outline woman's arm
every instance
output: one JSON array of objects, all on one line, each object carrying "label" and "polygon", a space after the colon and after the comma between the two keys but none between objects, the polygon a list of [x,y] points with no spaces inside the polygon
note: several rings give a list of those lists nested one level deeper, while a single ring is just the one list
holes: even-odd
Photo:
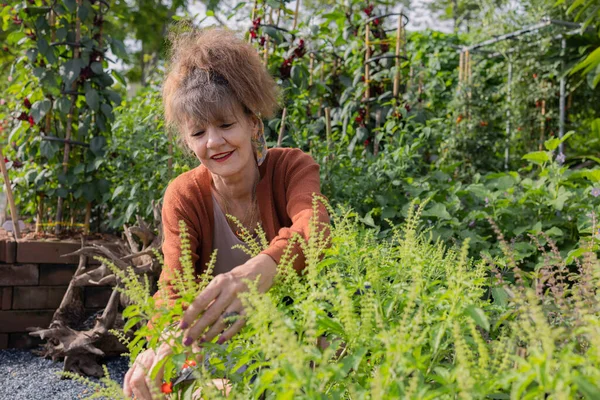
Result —
[{"label": "woman's arm", "polygon": [[[182,271],[181,259],[182,254],[179,222],[182,221],[186,225],[192,264],[194,267],[200,257],[197,253],[202,237],[200,227],[193,223],[182,204],[181,199],[176,190],[173,186],[169,186],[166,191],[164,197],[162,211],[162,218],[163,240],[162,248],[164,259],[164,266],[161,272],[159,280],[160,284],[165,287],[169,300],[176,299],[178,295],[171,283],[175,276],[173,272],[177,270]],[[161,304],[161,296],[159,291],[154,296],[157,301],[157,306]]]},{"label": "woman's arm", "polygon": [[[286,211],[293,224],[289,227],[281,228],[275,238],[273,238],[268,248],[261,253],[269,255],[278,265],[292,237],[297,233],[304,241],[308,241],[311,234],[310,229],[310,221],[313,216],[313,203],[314,195],[324,199],[320,189],[320,181],[319,166],[311,156],[299,150],[295,150],[289,156],[284,165],[285,171],[285,191]],[[326,229],[330,222],[329,216],[325,207],[322,202],[318,202],[316,217],[318,229]],[[297,255],[294,265],[295,271],[301,271],[305,266],[305,258],[299,244],[295,243],[292,249],[291,256]],[[324,234],[329,234],[328,229]]]}]

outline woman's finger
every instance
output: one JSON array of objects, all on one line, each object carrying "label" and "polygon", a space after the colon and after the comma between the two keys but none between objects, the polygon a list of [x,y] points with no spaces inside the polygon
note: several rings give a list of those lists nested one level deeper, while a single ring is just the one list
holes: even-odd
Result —
[{"label": "woman's finger", "polygon": [[218,319],[203,336],[205,341],[210,342],[214,337],[218,335],[226,329],[233,325],[236,320],[227,320],[226,317],[232,313],[237,314],[237,316],[241,315],[241,311],[244,309],[239,299],[235,298],[219,317]]},{"label": "woman's finger", "polygon": [[204,312],[211,302],[218,297],[222,290],[223,286],[220,284],[223,280],[219,274],[194,300],[184,313],[180,326],[181,329],[187,329],[197,319],[200,314]]},{"label": "woman's finger", "polygon": [[244,310],[242,310],[239,317],[237,321],[232,324],[229,328],[222,333],[218,340],[218,343],[221,344],[232,338],[236,334],[240,331],[245,324],[246,321],[245,316],[246,314]]},{"label": "woman's finger", "polygon": [[130,386],[134,396],[139,400],[152,400],[152,397],[146,381],[146,377],[149,368],[153,363],[155,354],[153,350],[149,349],[139,355],[136,361],[137,366],[130,379]]},{"label": "woman's finger", "polygon": [[132,374],[134,371],[137,365],[134,363],[132,367],[128,370],[124,378],[124,382],[123,389],[125,396],[130,397],[132,396],[130,381]]},{"label": "woman's finger", "polygon": [[[169,355],[172,351],[171,347],[167,344],[162,344],[159,348],[154,359],[154,361],[150,368],[147,375],[147,379],[150,381],[149,385],[151,384],[160,391],[163,382],[164,372],[164,363],[157,372],[156,376],[155,376],[154,380],[150,380],[151,374],[154,369],[159,362]],[[161,396],[162,399],[165,396]]]},{"label": "woman's finger", "polygon": [[205,312],[202,316],[186,333],[186,337],[183,343],[185,345],[190,345],[199,337],[203,334],[206,328],[217,322],[219,318],[224,311],[230,304],[232,300],[229,296],[220,296]]}]

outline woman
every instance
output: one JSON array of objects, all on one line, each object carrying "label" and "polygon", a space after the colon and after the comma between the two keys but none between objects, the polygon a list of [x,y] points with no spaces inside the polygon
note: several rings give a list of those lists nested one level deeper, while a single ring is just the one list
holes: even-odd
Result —
[{"label": "woman", "polygon": [[[179,326],[184,335],[183,344],[189,346],[212,340],[218,335],[218,343],[224,343],[243,327],[245,312],[237,294],[246,290],[245,279],[258,280],[258,290],[265,292],[270,289],[277,271],[277,266],[291,238],[296,233],[308,240],[314,194],[320,195],[319,167],[310,156],[297,149],[267,149],[261,118],[271,118],[277,107],[277,88],[254,48],[223,28],[181,34],[174,39],[170,68],[164,84],[163,95],[166,122],[178,130],[181,143],[195,154],[202,165],[177,177],[166,190],[162,214],[164,237],[163,248],[165,267],[159,279],[168,285],[174,270],[182,268],[179,260],[181,253],[178,224],[181,219],[187,224],[194,265],[198,274],[203,271],[213,250],[219,249],[214,272],[215,278],[188,308]],[[168,352],[168,345],[163,345],[158,351],[148,350],[140,354],[125,377],[124,388],[126,395],[142,399],[151,399],[150,386],[161,387],[162,373],[152,383],[147,372]],[[253,259],[240,251],[230,250],[233,245],[241,243],[236,235],[237,227],[224,217],[228,214],[233,215],[252,233],[260,223],[271,245]],[[298,256],[293,267],[298,271],[303,270],[305,261],[297,244],[291,253]],[[330,223],[325,207],[321,206],[318,211],[319,222]],[[237,320],[228,326],[229,316],[236,316]]]}]

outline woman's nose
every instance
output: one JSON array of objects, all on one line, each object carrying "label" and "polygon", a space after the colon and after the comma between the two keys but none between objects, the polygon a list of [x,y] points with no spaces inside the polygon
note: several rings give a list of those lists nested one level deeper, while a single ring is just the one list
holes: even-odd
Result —
[{"label": "woman's nose", "polygon": [[206,135],[207,133],[207,147],[212,148],[216,148],[220,146],[224,143],[224,139],[221,131],[215,127],[211,126],[207,129]]}]

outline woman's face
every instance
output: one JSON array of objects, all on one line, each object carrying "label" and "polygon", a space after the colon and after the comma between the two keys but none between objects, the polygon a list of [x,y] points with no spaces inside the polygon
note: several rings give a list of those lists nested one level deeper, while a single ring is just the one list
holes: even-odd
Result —
[{"label": "woman's face", "polygon": [[228,113],[216,121],[212,121],[205,126],[193,121],[188,121],[185,131],[187,145],[192,150],[203,165],[212,173],[225,178],[229,178],[237,176],[243,176],[255,163],[254,155],[251,138],[258,131],[258,124],[255,118],[243,112],[242,107],[237,104],[234,113]]}]

